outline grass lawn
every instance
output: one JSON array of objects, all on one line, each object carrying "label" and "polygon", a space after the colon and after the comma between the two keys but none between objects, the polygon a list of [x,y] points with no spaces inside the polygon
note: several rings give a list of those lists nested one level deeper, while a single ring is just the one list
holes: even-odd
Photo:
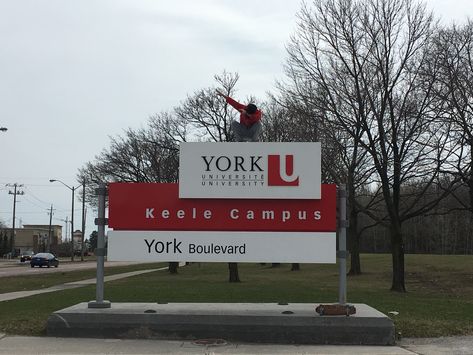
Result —
[{"label": "grass lawn", "polygon": [[[348,277],[348,301],[352,303],[365,303],[385,313],[392,311],[400,312],[394,318],[396,330],[406,337],[430,337],[473,334],[473,256],[406,255],[406,285],[408,292],[403,294],[389,291],[391,283],[391,257],[386,254],[362,255],[362,276]],[[179,274],[173,275],[163,271],[105,283],[105,298],[113,302],[306,302],[311,303],[336,302],[338,297],[338,270],[336,265],[303,264],[300,271],[290,272],[290,265],[284,264],[276,268],[258,264],[239,264],[239,272],[242,283],[227,283],[228,273],[227,264],[197,263],[179,269]],[[92,300],[95,296],[95,287],[84,287],[0,303],[0,331],[12,334],[44,335],[47,316],[54,311],[77,303]],[[44,275],[45,280],[50,276]]]}]

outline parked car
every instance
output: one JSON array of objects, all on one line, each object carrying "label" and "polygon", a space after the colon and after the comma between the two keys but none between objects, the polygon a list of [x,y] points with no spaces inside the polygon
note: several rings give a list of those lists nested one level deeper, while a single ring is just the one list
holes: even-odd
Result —
[{"label": "parked car", "polygon": [[30,264],[33,269],[36,265],[40,267],[45,266],[49,267],[53,266],[57,268],[59,264],[59,260],[53,254],[49,253],[39,253],[35,255],[31,258]]},{"label": "parked car", "polygon": [[20,257],[20,262],[24,263],[22,262],[30,261],[34,255],[34,252],[32,251],[25,251]]}]

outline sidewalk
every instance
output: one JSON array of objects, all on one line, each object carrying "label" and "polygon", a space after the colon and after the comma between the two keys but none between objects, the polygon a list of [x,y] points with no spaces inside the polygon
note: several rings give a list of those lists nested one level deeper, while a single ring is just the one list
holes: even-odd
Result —
[{"label": "sidewalk", "polygon": [[324,345],[284,345],[262,344],[240,344],[221,341],[219,345],[198,345],[199,342],[154,340],[115,339],[64,338],[42,337],[7,336],[0,333],[0,355],[35,354],[49,354],[53,355],[66,354],[201,354],[265,354],[269,355],[278,354],[311,354],[382,355],[414,355],[418,354],[433,355],[469,355],[473,353],[473,337],[456,337],[425,339],[405,339],[397,346],[346,346]]},{"label": "sidewalk", "polygon": [[[46,293],[68,289],[83,287],[89,285],[96,283],[96,278],[92,278],[87,280],[77,281],[58,285],[47,288],[37,290],[21,291],[0,294],[0,302],[21,298],[27,297],[39,294]],[[162,268],[142,270],[118,274],[103,277],[105,282],[106,282],[143,274],[157,271],[166,270],[167,266]]]},{"label": "sidewalk", "polygon": [[246,344],[237,344],[221,341],[221,345],[198,345],[197,342],[181,341],[118,339],[59,338],[45,337],[34,337],[6,336],[0,340],[0,354],[7,354],[11,355],[32,353],[37,354],[49,354],[53,355],[60,354],[207,354],[266,354],[270,355],[281,354],[338,354],[363,355],[367,354],[386,355],[412,355],[416,353],[398,347],[362,346],[299,345]]}]

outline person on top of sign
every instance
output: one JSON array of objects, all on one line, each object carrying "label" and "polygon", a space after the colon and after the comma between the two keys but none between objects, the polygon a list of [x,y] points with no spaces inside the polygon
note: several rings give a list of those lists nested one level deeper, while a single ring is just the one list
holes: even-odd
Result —
[{"label": "person on top of sign", "polygon": [[224,94],[218,90],[216,90],[217,94],[218,95],[225,98],[226,102],[240,112],[240,121],[232,121],[231,125],[236,141],[240,142],[247,141],[257,142],[262,131],[262,126],[261,121],[262,113],[255,104],[251,103],[244,105],[240,103],[228,96]]}]

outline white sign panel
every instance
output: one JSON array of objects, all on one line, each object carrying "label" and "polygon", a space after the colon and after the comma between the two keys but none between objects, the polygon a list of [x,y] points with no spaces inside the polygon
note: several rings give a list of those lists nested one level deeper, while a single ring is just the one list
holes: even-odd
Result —
[{"label": "white sign panel", "polygon": [[179,262],[248,262],[313,263],[336,263],[336,232],[293,232],[289,233],[273,232],[249,232],[167,231],[108,231],[108,261],[132,261],[155,262],[159,261],[168,262],[172,261]]},{"label": "white sign panel", "polygon": [[179,198],[185,198],[280,199],[320,199],[321,172],[320,143],[216,143],[205,142],[201,143],[180,143]]}]

